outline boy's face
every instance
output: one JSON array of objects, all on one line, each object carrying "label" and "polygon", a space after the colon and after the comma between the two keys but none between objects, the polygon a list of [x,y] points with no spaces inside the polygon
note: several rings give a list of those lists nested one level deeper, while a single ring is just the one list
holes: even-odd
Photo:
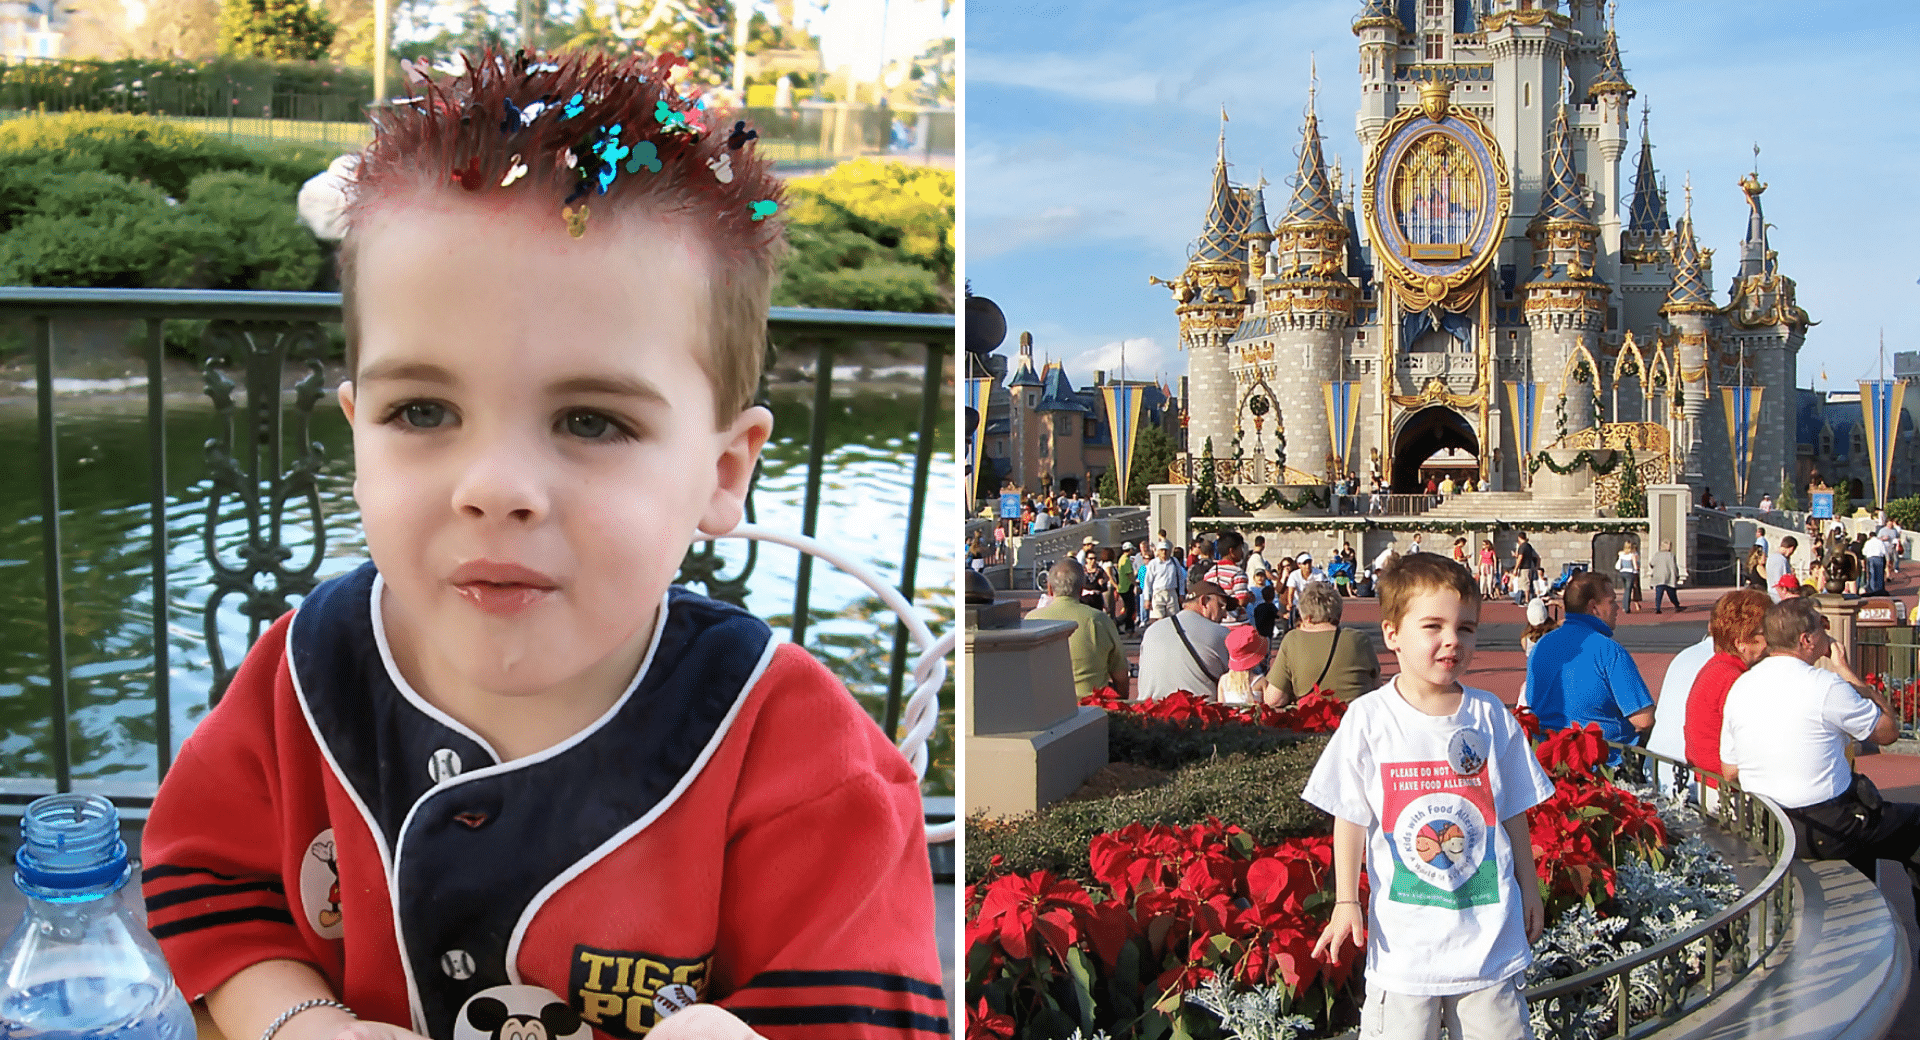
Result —
[{"label": "boy's face", "polygon": [[755,459],[771,428],[771,415],[754,407],[716,427],[712,388],[700,362],[708,346],[708,264],[704,249],[669,224],[631,213],[620,228],[597,215],[585,238],[570,239],[555,207],[504,209],[454,194],[398,203],[375,214],[361,233],[356,290],[360,328],[357,380],[339,389],[354,435],[357,499],[370,551],[390,591],[384,601],[389,636],[432,658],[428,674],[453,675],[479,689],[516,695],[625,685],[650,638],[659,603],[697,529],[721,534],[738,524]]},{"label": "boy's face", "polygon": [[1397,654],[1401,672],[1433,689],[1450,689],[1470,666],[1477,644],[1478,608],[1450,588],[1423,591],[1412,598],[1399,622],[1382,620],[1384,643]]}]

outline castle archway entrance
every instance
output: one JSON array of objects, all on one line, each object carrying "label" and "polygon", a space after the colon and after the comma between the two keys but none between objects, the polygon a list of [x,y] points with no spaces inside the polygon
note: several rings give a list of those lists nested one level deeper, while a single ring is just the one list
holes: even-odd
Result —
[{"label": "castle archway entrance", "polygon": [[1470,421],[1454,409],[1441,405],[1433,405],[1405,415],[1394,438],[1390,487],[1395,494],[1415,494],[1424,490],[1425,475],[1434,456],[1449,452],[1455,461],[1464,455],[1472,464],[1453,473],[1457,482],[1469,473],[1478,473],[1479,444]]}]

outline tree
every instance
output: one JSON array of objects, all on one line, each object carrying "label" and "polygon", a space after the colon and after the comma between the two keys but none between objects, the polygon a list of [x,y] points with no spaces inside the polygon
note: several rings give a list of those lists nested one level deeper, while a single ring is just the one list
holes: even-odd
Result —
[{"label": "tree", "polygon": [[204,59],[213,57],[219,51],[222,10],[219,0],[154,0],[148,5],[146,19],[130,32],[130,48],[136,56],[154,58]]},{"label": "tree", "polygon": [[304,0],[223,0],[220,22],[220,52],[225,55],[283,60],[318,60],[324,58],[336,34],[336,26],[324,11],[311,6]]},{"label": "tree", "polygon": [[1192,506],[1195,516],[1218,516],[1217,488],[1212,443],[1210,437],[1205,440],[1198,470],[1193,479],[1194,495]]},{"label": "tree", "polygon": [[[1146,505],[1149,501],[1149,485],[1167,482],[1174,454],[1173,446],[1165,431],[1155,424],[1142,425],[1136,435],[1132,456],[1129,462],[1129,485],[1126,505]],[[1119,492],[1116,467],[1110,467],[1100,480],[1099,492],[1103,501],[1119,504]]]},{"label": "tree", "polygon": [[1794,485],[1790,478],[1783,471],[1779,491],[1776,497],[1776,507],[1783,511],[1800,509]]},{"label": "tree", "polygon": [[1619,493],[1615,511],[1617,517],[1644,517],[1646,513],[1645,491],[1641,482],[1633,450],[1629,445],[1625,450],[1625,457],[1621,461],[1622,472],[1619,481]]}]

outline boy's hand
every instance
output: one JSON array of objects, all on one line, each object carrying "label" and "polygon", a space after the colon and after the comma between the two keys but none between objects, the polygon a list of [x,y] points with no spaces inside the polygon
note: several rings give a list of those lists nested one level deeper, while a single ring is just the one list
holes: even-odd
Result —
[{"label": "boy's hand", "polygon": [[1315,959],[1333,962],[1339,959],[1341,945],[1350,938],[1356,949],[1364,950],[1366,942],[1365,919],[1358,904],[1347,902],[1337,905],[1327,925],[1313,948],[1311,956]]},{"label": "boy's hand", "polygon": [[429,1039],[402,1027],[377,1021],[356,1021],[340,1030],[335,1036],[333,1040],[427,1040]]},{"label": "boy's hand", "polygon": [[1544,906],[1537,884],[1523,882],[1520,886],[1522,893],[1523,915],[1527,939],[1530,945],[1539,940],[1544,931]]},{"label": "boy's hand", "polygon": [[725,1008],[710,1004],[694,1004],[664,1019],[649,1032],[647,1040],[764,1040],[755,1031]]}]

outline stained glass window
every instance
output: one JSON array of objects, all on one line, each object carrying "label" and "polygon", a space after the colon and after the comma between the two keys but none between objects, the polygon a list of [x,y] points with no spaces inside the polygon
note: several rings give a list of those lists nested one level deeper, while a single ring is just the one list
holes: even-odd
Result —
[{"label": "stained glass window", "polygon": [[1449,135],[1434,133],[1414,144],[1398,167],[1393,184],[1394,219],[1414,258],[1445,258],[1466,256],[1467,245],[1486,206],[1477,164],[1464,148]]}]

